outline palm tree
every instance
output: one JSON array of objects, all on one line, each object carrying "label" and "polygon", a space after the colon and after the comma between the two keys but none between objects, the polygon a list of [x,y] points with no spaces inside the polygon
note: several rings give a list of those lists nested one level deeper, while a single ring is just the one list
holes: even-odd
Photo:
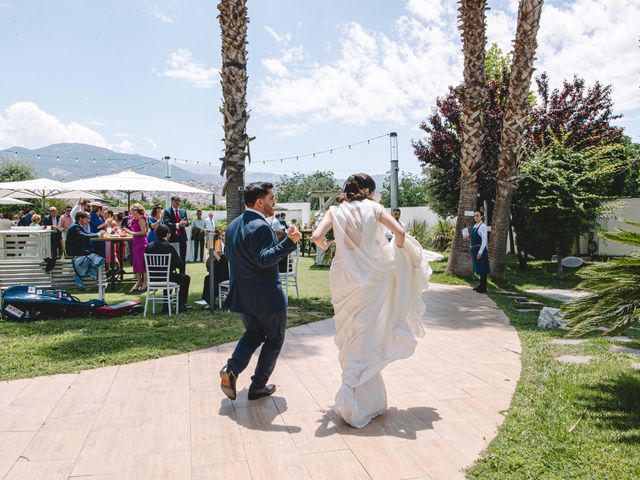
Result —
[{"label": "palm tree", "polygon": [[223,163],[221,173],[226,172],[226,181],[221,194],[226,195],[227,211],[227,223],[244,212],[244,202],[243,198],[245,161],[247,155],[248,139],[246,131],[246,126],[248,119],[246,95],[247,91],[247,35],[248,21],[246,0],[221,0],[218,5],[222,42],[222,67],[220,71],[223,97],[223,104],[220,109],[224,119],[224,132],[225,156],[221,159]]},{"label": "palm tree", "polygon": [[460,193],[455,235],[451,248],[451,252],[445,272],[450,275],[469,276],[472,272],[472,264],[469,252],[469,241],[462,236],[462,230],[466,225],[467,217],[466,212],[475,211],[477,204],[478,185],[476,180],[482,157],[484,106],[486,99],[485,82],[486,8],[486,0],[460,0],[460,14],[464,59],[464,79],[463,116],[464,120],[462,138]]},{"label": "palm tree", "polygon": [[[581,272],[585,279],[579,286],[592,293],[590,295],[568,303],[563,306],[562,310],[568,321],[567,325],[573,335],[583,335],[602,327],[608,328],[605,334],[618,333],[640,322],[640,250],[636,250],[628,257],[610,260],[610,262],[592,265]],[[621,229],[616,232],[606,232],[601,235],[605,238],[640,248],[640,232]],[[640,223],[627,221],[629,225],[640,227]]]},{"label": "palm tree", "polygon": [[509,95],[503,123],[498,161],[498,178],[495,205],[491,222],[491,232],[489,244],[489,257],[492,263],[492,278],[500,280],[504,279],[506,263],[506,248],[510,223],[511,202],[521,149],[523,133],[523,125],[526,119],[529,91],[533,71],[537,42],[536,38],[540,23],[543,0],[520,0],[516,36],[509,85]]}]

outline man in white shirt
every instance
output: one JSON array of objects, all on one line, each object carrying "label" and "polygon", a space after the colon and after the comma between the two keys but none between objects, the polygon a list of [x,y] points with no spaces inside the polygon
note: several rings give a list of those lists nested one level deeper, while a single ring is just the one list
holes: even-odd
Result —
[{"label": "man in white shirt", "polygon": [[[400,208],[395,207],[391,212],[391,214],[396,221],[400,224],[405,231],[406,233],[407,229],[407,228],[406,224],[400,221],[401,213],[401,212]],[[390,230],[386,229],[385,231],[385,235],[388,241],[389,241],[393,238],[393,234]]]},{"label": "man in white shirt", "polygon": [[273,220],[271,224],[272,229],[277,232],[278,231],[286,231],[281,222],[281,218],[280,214],[276,213],[273,218]]},{"label": "man in white shirt", "polygon": [[213,213],[211,212],[209,212],[208,217],[209,218],[205,219],[205,229],[210,231],[215,230],[215,222],[213,218]]}]

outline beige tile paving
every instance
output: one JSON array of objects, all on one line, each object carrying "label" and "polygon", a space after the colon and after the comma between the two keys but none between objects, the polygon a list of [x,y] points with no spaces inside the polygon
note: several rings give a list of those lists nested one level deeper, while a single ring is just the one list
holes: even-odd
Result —
[{"label": "beige tile paving", "polygon": [[231,343],[187,354],[64,375],[0,383],[0,479],[229,479],[437,479],[464,478],[464,471],[490,442],[502,422],[520,373],[520,341],[505,317],[487,297],[475,295],[468,287],[432,285],[427,296],[429,312],[425,336],[419,340],[414,357],[388,365],[383,373],[389,396],[389,410],[360,431],[347,426],[330,409],[341,378],[333,336],[336,327],[331,319],[288,330],[285,346],[272,379],[278,389],[274,397],[248,402],[247,389],[256,358],[238,381],[238,401],[230,402],[219,390],[218,370],[234,349]]}]

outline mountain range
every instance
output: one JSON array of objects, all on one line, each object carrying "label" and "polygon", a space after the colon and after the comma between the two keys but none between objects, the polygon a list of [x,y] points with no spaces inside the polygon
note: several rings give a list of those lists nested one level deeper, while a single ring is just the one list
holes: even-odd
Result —
[{"label": "mountain range", "polygon": [[[88,177],[106,175],[130,169],[142,174],[165,178],[165,163],[158,158],[153,158],[136,154],[119,153],[105,148],[80,143],[59,143],[35,149],[30,149],[16,146],[0,151],[0,160],[15,160],[27,162],[34,168],[37,177],[46,177],[61,181],[70,181]],[[225,181],[219,174],[220,163],[217,158],[211,164],[198,169],[194,164],[189,169],[180,167],[171,161],[171,180],[188,181],[204,184],[222,185]],[[245,182],[266,181],[276,184],[283,175],[265,172],[253,172],[249,168],[245,174]],[[373,175],[379,190],[382,186],[384,175]],[[335,179],[340,186],[344,183],[345,179]]]}]

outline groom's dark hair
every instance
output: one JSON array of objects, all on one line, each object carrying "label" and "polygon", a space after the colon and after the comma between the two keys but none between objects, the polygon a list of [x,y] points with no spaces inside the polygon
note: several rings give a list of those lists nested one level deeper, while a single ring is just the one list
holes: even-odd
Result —
[{"label": "groom's dark hair", "polygon": [[255,182],[249,184],[245,186],[244,193],[244,197],[245,205],[249,207],[253,207],[258,199],[263,198],[268,194],[269,190],[273,189],[273,184],[266,182]]}]

